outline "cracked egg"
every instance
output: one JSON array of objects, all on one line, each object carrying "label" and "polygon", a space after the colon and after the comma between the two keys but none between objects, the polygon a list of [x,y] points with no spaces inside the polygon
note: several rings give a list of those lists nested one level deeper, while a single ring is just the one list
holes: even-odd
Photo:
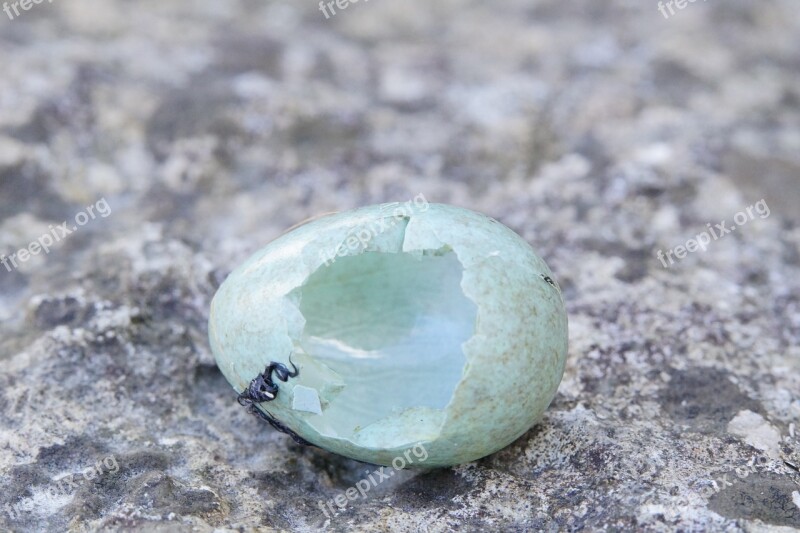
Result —
[{"label": "cracked egg", "polygon": [[234,271],[221,286],[212,303],[209,328],[211,346],[221,371],[234,388],[278,426],[319,447],[364,462],[387,465],[412,446],[424,446],[429,457],[419,467],[441,467],[476,460],[509,445],[538,421],[554,396],[563,374],[567,349],[567,318],[561,293],[548,267],[516,233],[493,219],[468,210],[447,205],[412,202],[377,205],[325,216],[302,225],[277,238]]}]

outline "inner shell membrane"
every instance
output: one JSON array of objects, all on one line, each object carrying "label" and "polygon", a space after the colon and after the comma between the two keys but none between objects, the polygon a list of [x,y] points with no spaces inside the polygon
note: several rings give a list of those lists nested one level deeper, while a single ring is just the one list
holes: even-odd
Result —
[{"label": "inner shell membrane", "polygon": [[358,255],[341,257],[314,272],[302,286],[295,290],[306,323],[299,345],[305,354],[339,382],[334,393],[321,395],[323,414],[309,417],[308,422],[323,435],[348,439],[362,447],[391,448],[436,438],[444,419],[444,412],[462,376],[466,360],[461,346],[474,335],[477,315],[477,306],[464,295],[461,286],[463,267],[450,248],[440,250],[412,253],[366,252]]}]

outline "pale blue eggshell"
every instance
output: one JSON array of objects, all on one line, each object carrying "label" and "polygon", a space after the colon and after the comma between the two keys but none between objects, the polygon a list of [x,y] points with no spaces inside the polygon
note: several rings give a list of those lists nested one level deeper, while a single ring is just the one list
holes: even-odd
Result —
[{"label": "pale blue eggshell", "polygon": [[[481,458],[507,446],[534,425],[552,400],[563,375],[567,350],[567,318],[561,293],[545,263],[520,236],[492,218],[461,208],[418,201],[401,204],[382,204],[326,216],[303,225],[276,239],[235,270],[224,282],[213,300],[209,325],[211,348],[225,377],[239,393],[272,361],[289,365],[289,356],[300,369],[299,376],[280,382],[277,398],[259,406],[304,439],[325,449],[365,462],[387,465],[405,454],[405,466],[429,468],[457,464]],[[416,446],[417,455],[406,453]]]}]

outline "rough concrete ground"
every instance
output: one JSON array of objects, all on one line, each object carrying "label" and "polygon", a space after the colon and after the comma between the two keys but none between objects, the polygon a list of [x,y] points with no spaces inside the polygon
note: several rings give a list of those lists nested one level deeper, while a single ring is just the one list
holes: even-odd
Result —
[{"label": "rough concrete ground", "polygon": [[[11,254],[93,205],[96,216],[53,247],[11,270],[0,268],[0,530],[276,530],[395,531],[650,530],[780,531],[800,528],[800,20],[794,0],[709,0],[662,17],[655,1],[362,1],[326,20],[313,1],[140,2],[72,0],[34,5],[12,20],[0,16],[0,253]],[[570,360],[560,391],[544,420],[509,448],[475,463],[427,473],[403,472],[329,519],[317,506],[353,486],[371,467],[315,449],[302,448],[245,413],[215,366],[205,337],[209,299],[229,270],[291,225],[315,214],[386,201],[406,201],[421,193],[430,201],[458,204],[492,215],[522,234],[552,267],[565,294],[570,315]],[[729,229],[740,211],[747,223],[666,268],[657,257],[725,220]]]}]

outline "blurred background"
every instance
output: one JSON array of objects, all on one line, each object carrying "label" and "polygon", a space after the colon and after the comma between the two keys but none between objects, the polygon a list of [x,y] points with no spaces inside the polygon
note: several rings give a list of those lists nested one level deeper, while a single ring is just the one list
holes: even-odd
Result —
[{"label": "blurred background", "polygon": [[[57,0],[36,4],[13,2],[0,15],[0,257],[0,397],[0,530],[219,530],[223,529],[452,531],[623,529],[627,530],[800,528],[800,109],[800,16],[795,0],[709,0],[705,2],[505,0],[495,2],[362,0],[342,7],[303,2],[242,0],[181,2]],[[570,359],[561,389],[543,422],[506,450],[472,464],[427,473],[407,472],[329,518],[317,507],[363,478],[373,467],[298,445],[246,414],[216,367],[206,341],[208,306],[217,286],[235,266],[292,225],[312,216],[374,203],[411,200],[418,195],[488,213],[521,234],[549,264],[563,289],[570,317]],[[673,249],[762,200],[771,211],[665,268],[656,253]],[[66,488],[57,481],[71,475],[84,481]],[[100,462],[93,480],[79,474]]]}]

